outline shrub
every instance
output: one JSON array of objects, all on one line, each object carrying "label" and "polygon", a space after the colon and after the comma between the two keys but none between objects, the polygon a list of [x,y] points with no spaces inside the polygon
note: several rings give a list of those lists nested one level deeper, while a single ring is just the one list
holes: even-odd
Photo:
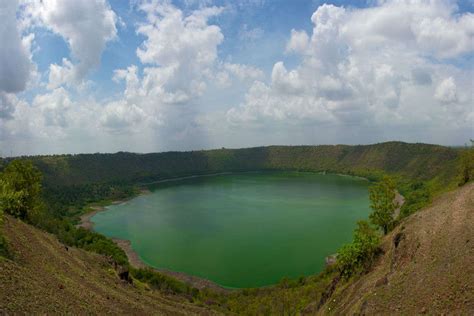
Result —
[{"label": "shrub", "polygon": [[148,284],[152,287],[160,290],[164,292],[175,294],[187,294],[195,298],[199,295],[199,290],[190,286],[185,283],[160,273],[150,268],[142,269],[137,269],[131,268],[130,272],[132,276],[136,279],[140,281]]},{"label": "shrub", "polygon": [[375,259],[380,250],[379,249],[379,236],[376,230],[366,221],[359,221],[354,232],[353,242],[345,245],[339,250],[337,257],[337,267],[340,273],[344,278],[348,278],[353,275],[368,269]]},{"label": "shrub", "polygon": [[425,183],[417,181],[410,184],[404,193],[405,201],[401,208],[400,215],[401,218],[405,217],[411,214],[428,205],[431,201],[432,195],[431,191]]},{"label": "shrub", "polygon": [[15,160],[10,162],[1,175],[0,184],[0,206],[4,212],[20,219],[26,219],[29,212],[39,207],[41,198],[41,181],[42,177],[39,171],[30,161],[24,160]]},{"label": "shrub", "polygon": [[458,181],[459,186],[461,186],[468,182],[473,180],[474,178],[474,140],[471,140],[471,146],[472,147],[463,149],[460,156],[460,162],[459,183]]}]

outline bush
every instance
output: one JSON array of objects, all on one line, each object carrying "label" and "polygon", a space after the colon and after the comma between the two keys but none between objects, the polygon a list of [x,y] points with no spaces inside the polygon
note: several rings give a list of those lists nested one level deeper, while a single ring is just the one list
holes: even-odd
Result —
[{"label": "bush", "polygon": [[401,218],[405,217],[411,214],[428,205],[431,201],[432,195],[431,191],[425,183],[417,181],[410,184],[404,193],[405,201],[401,208],[400,215]]},{"label": "bush", "polygon": [[339,251],[337,257],[337,267],[340,273],[344,278],[348,278],[353,275],[359,273],[368,269],[371,265],[380,251],[378,246],[380,238],[376,230],[366,221],[359,221],[354,232],[353,242],[342,247]]},{"label": "bush", "polygon": [[81,228],[77,228],[66,219],[56,218],[44,210],[38,212],[32,213],[30,217],[30,223],[37,227],[42,229],[57,236],[59,240],[66,245],[80,248],[110,257],[116,264],[126,266],[128,265],[128,260],[124,251],[110,239],[100,234]]},{"label": "bush", "polygon": [[458,181],[459,186],[461,186],[468,182],[473,180],[474,178],[474,140],[471,140],[471,146],[472,147],[463,149],[460,156],[460,162],[459,183]]},{"label": "bush", "polygon": [[136,279],[140,281],[148,284],[152,287],[161,291],[174,294],[187,294],[195,298],[199,295],[199,290],[190,286],[185,283],[160,273],[149,268],[143,269],[139,269],[131,268],[130,272],[132,276]]},{"label": "bush", "polygon": [[26,219],[29,212],[38,208],[40,204],[41,196],[41,181],[42,177],[39,171],[30,161],[24,160],[14,160],[9,163],[0,176],[0,208],[6,213],[21,219]]}]

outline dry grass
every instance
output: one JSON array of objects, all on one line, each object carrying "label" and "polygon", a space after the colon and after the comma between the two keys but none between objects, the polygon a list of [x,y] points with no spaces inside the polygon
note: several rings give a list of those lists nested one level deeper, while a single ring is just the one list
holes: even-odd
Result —
[{"label": "dry grass", "polygon": [[143,285],[141,289],[120,280],[105,257],[73,248],[67,248],[57,241],[56,237],[50,235],[10,217],[5,217],[4,230],[13,259],[0,259],[0,314],[22,313],[29,314],[63,314],[67,313],[76,314],[150,314],[169,315],[214,314],[210,310],[199,307],[190,303],[181,297],[162,294],[156,291],[147,290]]},{"label": "dry grass", "polygon": [[431,206],[409,217],[384,239],[383,246],[385,253],[373,269],[364,276],[340,286],[327,304],[321,309],[319,313],[352,314],[356,313],[365,314],[453,314],[474,315],[474,182],[455,191],[445,194],[433,202]]}]

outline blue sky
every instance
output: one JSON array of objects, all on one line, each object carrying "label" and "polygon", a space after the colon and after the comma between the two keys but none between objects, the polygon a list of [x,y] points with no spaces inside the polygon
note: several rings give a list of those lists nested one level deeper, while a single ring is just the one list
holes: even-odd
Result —
[{"label": "blue sky", "polygon": [[60,0],[10,0],[0,5],[0,12],[6,22],[0,28],[0,42],[10,44],[0,47],[0,144],[2,153],[22,154],[131,151],[143,152],[224,147],[243,147],[276,144],[370,143],[391,140],[417,141],[453,145],[462,144],[473,137],[473,82],[474,18],[472,1],[424,0],[351,1],[185,0],[174,1],[156,0],[92,0],[88,1]]}]

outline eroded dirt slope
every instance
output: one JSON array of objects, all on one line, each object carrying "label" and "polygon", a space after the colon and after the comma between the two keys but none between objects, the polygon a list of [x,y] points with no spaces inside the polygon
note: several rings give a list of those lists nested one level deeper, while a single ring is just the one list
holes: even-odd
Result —
[{"label": "eroded dirt slope", "polygon": [[357,313],[366,314],[457,314],[474,315],[474,182],[435,199],[431,206],[409,217],[384,239],[383,248],[385,252],[371,272],[358,279],[339,286],[328,302],[318,311],[322,313],[351,314]]},{"label": "eroded dirt slope", "polygon": [[144,314],[175,315],[212,314],[211,311],[191,304],[182,298],[174,296],[168,296],[155,291],[137,288],[120,280],[104,257],[78,249],[65,247],[52,235],[43,232],[11,217],[5,217],[4,232],[13,256],[13,260],[0,259],[0,314],[22,313],[29,314],[50,314],[54,313],[91,314]]}]

